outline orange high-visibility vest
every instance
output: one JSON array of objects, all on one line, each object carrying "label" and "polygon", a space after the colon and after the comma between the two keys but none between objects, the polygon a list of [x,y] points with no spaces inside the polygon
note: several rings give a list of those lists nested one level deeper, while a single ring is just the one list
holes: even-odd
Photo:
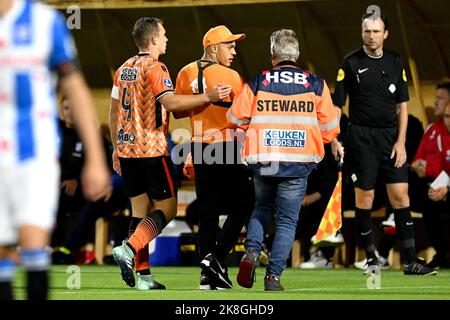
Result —
[{"label": "orange high-visibility vest", "polygon": [[252,164],[276,161],[276,162],[317,163],[321,161],[324,155],[324,144],[332,141],[339,133],[339,121],[337,112],[333,105],[329,90],[324,80],[317,76],[294,65],[290,62],[285,62],[280,65],[269,70],[263,71],[254,78],[246,83],[228,111],[227,118],[232,124],[246,131],[244,150],[243,154],[246,162]]}]

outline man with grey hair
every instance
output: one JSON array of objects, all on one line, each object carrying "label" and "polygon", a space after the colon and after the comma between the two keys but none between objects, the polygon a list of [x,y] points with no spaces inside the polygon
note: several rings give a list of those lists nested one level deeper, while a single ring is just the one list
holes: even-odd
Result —
[{"label": "man with grey hair", "polygon": [[255,197],[255,207],[249,222],[245,247],[246,251],[241,261],[237,281],[243,287],[252,288],[255,277],[255,271],[265,231],[275,216],[276,222],[276,230],[271,253],[264,280],[265,291],[283,291],[280,279],[293,244],[301,204],[305,193],[308,175],[324,157],[324,143],[334,141],[339,132],[339,124],[336,110],[333,106],[329,90],[324,80],[308,71],[299,68],[296,63],[299,55],[299,44],[294,30],[282,29],[272,33],[270,41],[272,69],[263,71],[245,84],[227,114],[228,121],[246,132],[244,151],[245,161],[254,173]]},{"label": "man with grey hair", "polygon": [[289,29],[282,29],[273,33],[270,38],[271,48],[271,53],[273,58],[280,57],[289,57],[297,60],[299,56],[299,43],[297,39],[294,31]]}]

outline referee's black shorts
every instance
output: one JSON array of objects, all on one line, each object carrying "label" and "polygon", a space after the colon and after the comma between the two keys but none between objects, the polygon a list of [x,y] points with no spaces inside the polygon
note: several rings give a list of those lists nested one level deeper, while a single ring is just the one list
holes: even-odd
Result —
[{"label": "referee's black shorts", "polygon": [[119,158],[120,162],[122,175],[126,191],[129,197],[134,197],[146,193],[149,199],[160,200],[168,199],[177,195],[177,187],[175,177],[175,171],[170,156],[161,156],[159,157],[137,158]]},{"label": "referee's black shorts", "polygon": [[391,152],[398,136],[398,128],[375,128],[357,125],[353,124],[349,124],[347,136],[346,140],[344,144],[345,150],[345,163],[349,175],[355,186],[364,190],[371,190],[375,189],[378,176],[379,174],[382,181],[387,184],[396,183],[408,183],[408,170],[406,162],[401,168],[395,168],[395,157],[390,159]]}]

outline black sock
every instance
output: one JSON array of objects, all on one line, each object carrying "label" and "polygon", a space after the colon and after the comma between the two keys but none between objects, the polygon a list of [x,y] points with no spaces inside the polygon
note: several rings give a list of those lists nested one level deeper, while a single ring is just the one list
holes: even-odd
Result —
[{"label": "black sock", "polygon": [[380,256],[387,259],[389,255],[390,250],[394,247],[395,241],[396,240],[395,235],[388,235],[386,234],[382,231],[380,236],[378,248],[379,256]]},{"label": "black sock", "polygon": [[149,268],[147,269],[145,269],[137,271],[136,272],[141,275],[150,275],[151,273]]},{"label": "black sock", "polygon": [[358,228],[358,232],[364,248],[366,255],[368,261],[376,262],[377,260],[375,253],[374,237],[373,226],[371,216],[371,209],[362,209],[356,208],[355,212],[355,216]]},{"label": "black sock", "polygon": [[409,206],[405,208],[393,209],[396,226],[397,231],[403,246],[404,253],[407,264],[411,263],[416,257],[415,244],[415,235],[414,224],[411,215]]},{"label": "black sock", "polygon": [[139,223],[141,222],[142,218],[136,217],[132,217],[130,223],[128,234],[128,237],[132,237],[131,236],[134,232]]},{"label": "black sock", "polygon": [[28,282],[27,286],[28,298],[30,300],[46,300],[48,296],[48,285],[49,279],[47,270],[43,271],[27,271]]},{"label": "black sock", "polygon": [[335,251],[335,247],[333,246],[330,246],[326,247],[321,247],[320,249],[322,252],[324,257],[329,261],[333,259]]},{"label": "black sock", "polygon": [[159,235],[167,224],[167,220],[162,210],[156,210],[152,212],[144,219],[149,219],[153,220],[156,224],[158,231],[158,233]]},{"label": "black sock", "polygon": [[[162,210],[156,210],[152,212],[148,215],[148,216],[142,219],[139,223],[139,224],[143,223],[144,224],[150,224],[156,226],[156,230],[153,230],[153,232],[157,231],[155,232],[157,233],[153,234],[152,239],[157,237],[162,231],[167,224],[167,220]],[[131,249],[134,255],[136,255],[136,250],[131,244],[128,240],[125,244]]]},{"label": "black sock", "polygon": [[11,300],[13,300],[12,286],[11,282],[0,282],[0,301]]},{"label": "black sock", "polygon": [[130,248],[133,253],[133,255],[136,255],[136,251],[132,245],[127,241],[125,244]]}]

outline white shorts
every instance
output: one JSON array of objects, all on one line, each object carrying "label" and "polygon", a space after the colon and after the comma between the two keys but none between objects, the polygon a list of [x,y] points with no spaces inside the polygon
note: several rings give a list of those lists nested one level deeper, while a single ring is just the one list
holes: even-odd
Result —
[{"label": "white shorts", "polygon": [[49,160],[33,159],[13,166],[0,167],[0,245],[11,245],[16,243],[18,238],[18,227],[25,225],[32,225],[47,230],[53,229],[58,203],[60,170],[58,160]]}]

